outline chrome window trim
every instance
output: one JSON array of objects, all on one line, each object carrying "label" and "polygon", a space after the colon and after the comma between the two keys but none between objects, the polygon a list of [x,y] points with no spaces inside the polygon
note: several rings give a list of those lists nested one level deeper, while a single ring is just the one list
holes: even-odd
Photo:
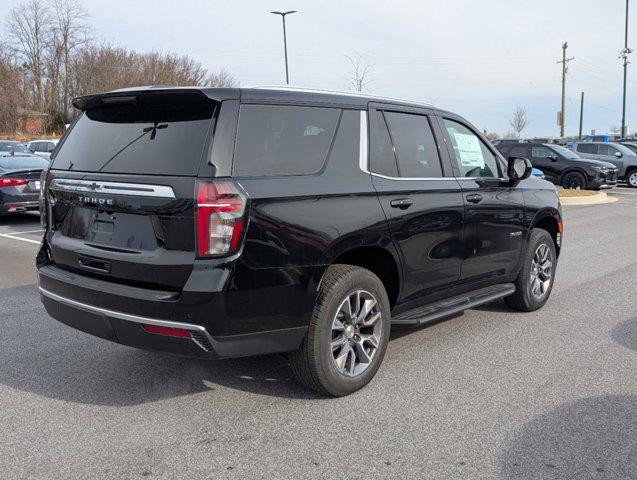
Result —
[{"label": "chrome window trim", "polygon": [[[42,295],[59,302],[85,311],[140,324],[184,330],[203,334],[210,343],[211,346],[216,343],[207,331],[205,327],[199,325],[152,318],[125,313],[91,305],[67,298],[56,294],[45,289],[41,286],[38,286],[38,290]],[[210,351],[206,347],[196,340],[195,338],[191,337],[192,341],[205,351]]]},{"label": "chrome window trim", "polygon": [[176,198],[173,190],[170,186],[116,182],[97,181],[89,180],[61,179],[54,179],[51,184],[52,189],[76,192],[101,193],[105,193],[117,195],[164,198]]},{"label": "chrome window trim", "polygon": [[427,180],[446,181],[456,181],[460,179],[453,177],[393,177],[375,173],[369,170],[369,154],[368,147],[369,143],[368,124],[368,112],[365,110],[361,110],[360,115],[360,130],[359,153],[359,167],[364,173],[381,178],[400,181],[412,181],[416,180],[421,181]]}]

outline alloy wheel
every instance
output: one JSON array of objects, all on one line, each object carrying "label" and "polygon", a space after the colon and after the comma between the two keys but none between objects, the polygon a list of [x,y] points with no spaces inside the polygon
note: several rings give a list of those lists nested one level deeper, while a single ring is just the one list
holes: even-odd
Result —
[{"label": "alloy wheel", "polygon": [[631,173],[628,178],[628,184],[632,187],[637,187],[637,171],[635,171]]},{"label": "alloy wheel", "polygon": [[564,183],[564,187],[568,189],[582,189],[584,188],[584,184],[580,175],[574,174],[570,174],[565,178]]},{"label": "alloy wheel", "polygon": [[357,290],[348,295],[341,303],[337,310],[332,323],[331,351],[334,364],[339,372],[347,376],[353,377],[361,374],[370,366],[380,346],[383,333],[380,305],[374,295],[364,290]]},{"label": "alloy wheel", "polygon": [[542,300],[547,293],[551,284],[552,279],[553,267],[552,256],[549,248],[546,244],[542,243],[536,250],[533,257],[531,266],[530,281],[529,287],[531,295],[538,300]]}]

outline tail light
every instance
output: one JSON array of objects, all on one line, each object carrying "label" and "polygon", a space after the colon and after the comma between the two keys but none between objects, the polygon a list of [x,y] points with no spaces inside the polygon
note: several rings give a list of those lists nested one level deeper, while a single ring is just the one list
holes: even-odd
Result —
[{"label": "tail light", "polygon": [[238,249],[244,225],[244,215],[247,197],[235,181],[223,179],[225,180],[198,181],[196,189],[196,227],[197,249],[198,255],[202,257],[227,255]]},{"label": "tail light", "polygon": [[27,179],[23,179],[6,177],[4,178],[0,178],[0,188],[7,187],[12,187],[17,186],[24,185],[27,183]]},{"label": "tail light", "polygon": [[39,200],[40,222],[42,227],[46,229],[47,223],[47,209],[45,193],[45,187],[47,175],[47,170],[43,170],[40,175],[40,187]]}]

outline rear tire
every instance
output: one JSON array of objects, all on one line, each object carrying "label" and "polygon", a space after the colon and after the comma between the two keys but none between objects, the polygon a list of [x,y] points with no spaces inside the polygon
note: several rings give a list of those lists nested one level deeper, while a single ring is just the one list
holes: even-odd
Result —
[{"label": "rear tire", "polygon": [[628,186],[632,188],[637,188],[637,169],[633,169],[629,171],[628,171],[626,175],[626,181]]},{"label": "rear tire", "polygon": [[562,182],[562,186],[567,189],[578,189],[585,190],[587,186],[585,176],[578,172],[569,172],[563,177]]},{"label": "rear tire", "polygon": [[350,394],[362,388],[369,383],[379,369],[387,348],[390,332],[390,304],[385,288],[377,276],[370,271],[360,267],[339,264],[330,266],[323,278],[305,339],[298,350],[289,355],[293,373],[299,382],[322,395],[338,397]]},{"label": "rear tire", "polygon": [[542,307],[547,302],[553,287],[556,263],[556,249],[552,238],[546,230],[536,228],[532,230],[527,249],[524,255],[522,267],[515,282],[516,292],[504,300],[511,309],[527,312],[534,311]]}]

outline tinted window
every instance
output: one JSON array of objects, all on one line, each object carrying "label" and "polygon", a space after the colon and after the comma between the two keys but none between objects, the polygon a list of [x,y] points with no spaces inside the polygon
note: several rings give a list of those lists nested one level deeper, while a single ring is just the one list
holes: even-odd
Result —
[{"label": "tinted window", "polygon": [[460,176],[474,178],[499,177],[499,171],[496,157],[476,134],[463,125],[453,120],[444,119],[445,126],[450,137],[456,162],[460,171]]},{"label": "tinted window", "polygon": [[617,149],[614,148],[608,145],[598,145],[598,154],[601,155],[614,155],[617,150]]},{"label": "tinted window", "polygon": [[547,158],[555,155],[553,152],[546,147],[532,147],[532,151],[531,156],[535,158]]},{"label": "tinted window", "polygon": [[515,146],[510,149],[508,156],[521,157],[526,157],[528,154],[528,147],[524,146]]},{"label": "tinted window", "polygon": [[438,151],[431,127],[426,116],[389,112],[385,112],[385,116],[393,141],[395,152],[397,158],[399,174],[402,177],[422,178],[441,177],[442,171]]},{"label": "tinted window", "polygon": [[103,106],[86,111],[78,120],[53,160],[52,168],[78,171],[167,175],[197,175],[213,113],[213,104],[197,96],[181,94],[179,102],[143,104],[140,99],[137,104],[130,104]]},{"label": "tinted window", "polygon": [[319,171],[324,164],[340,115],[340,109],[330,108],[285,106],[243,105],[240,111],[238,134],[233,167],[235,175],[288,175],[311,174]]},{"label": "tinted window", "polygon": [[598,146],[594,144],[584,144],[581,143],[577,144],[577,151],[580,152],[590,154],[597,154],[598,149],[597,151]]},{"label": "tinted window", "polygon": [[369,154],[370,168],[372,172],[392,177],[398,177],[398,172],[396,160],[390,136],[387,127],[384,116],[380,111],[373,110],[369,113],[370,129],[370,150]]}]

